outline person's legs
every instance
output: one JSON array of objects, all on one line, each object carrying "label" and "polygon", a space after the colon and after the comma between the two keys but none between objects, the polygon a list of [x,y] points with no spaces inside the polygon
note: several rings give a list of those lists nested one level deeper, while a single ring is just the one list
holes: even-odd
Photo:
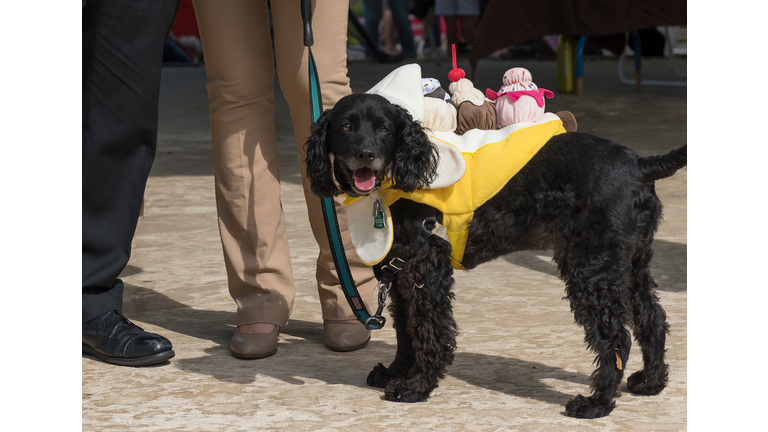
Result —
[{"label": "person's legs", "polygon": [[83,9],[83,152],[82,157],[83,323],[110,310],[122,310],[122,284],[117,278],[129,261],[131,244],[138,220],[143,193],[156,150],[161,59],[164,42],[175,14],[176,0],[134,2],[87,2]]},{"label": "person's legs", "polygon": [[[156,151],[161,62],[164,43],[178,6],[178,0],[177,1],[87,2],[83,8],[83,72],[82,223],[83,250],[82,261],[82,318],[84,325],[83,347],[106,361],[117,362],[113,357],[147,356],[151,350],[170,351],[170,343],[165,338],[158,344],[160,336],[137,331],[121,318],[123,283],[117,278],[128,262],[145,186]],[[138,337],[146,338],[142,353],[130,349],[128,341]],[[115,344],[108,344],[119,332],[111,332],[116,327],[130,333]],[[119,312],[107,322],[94,323],[114,311]],[[110,334],[104,334],[104,327],[108,325]]]},{"label": "person's legs", "polygon": [[[319,198],[310,192],[310,184],[306,177],[305,154],[304,145],[310,134],[308,71],[308,53],[303,44],[299,2],[276,2],[273,6],[276,58],[280,84],[290,108],[301,166],[302,177],[311,228],[320,249],[317,265],[318,287],[324,319],[331,321],[354,320],[354,316],[342,291],[332,258]],[[351,93],[346,63],[347,2],[338,0],[328,1],[321,0],[314,8],[313,23],[314,44],[312,50],[317,66],[324,109],[331,109],[340,98]],[[372,269],[360,261],[352,245],[346,225],[346,213],[342,204],[343,199],[340,195],[335,201],[342,237],[352,276],[356,283],[359,291],[369,308],[375,305],[373,292],[377,284]]]},{"label": "person's legs", "polygon": [[412,59],[416,58],[416,51],[413,33],[409,19],[410,7],[410,2],[407,0],[389,0],[389,7],[392,12],[393,18],[404,57],[408,59]]},{"label": "person's legs", "polygon": [[451,45],[458,45],[460,41],[457,22],[457,16],[453,15],[442,15],[446,25],[446,29],[447,53],[448,58],[452,58],[452,54]]},{"label": "person's legs", "polygon": [[[374,44],[379,44],[379,30],[378,28],[383,15],[383,0],[363,0],[365,25],[364,27],[366,32]],[[366,44],[365,49],[367,57],[373,58],[373,52]],[[346,28],[348,24],[344,24],[344,28]],[[317,22],[314,18],[312,22]]]},{"label": "person's legs", "polygon": [[478,21],[478,16],[465,15],[461,16],[462,30],[463,35],[466,42],[470,45],[474,43],[474,37],[476,28]]},{"label": "person's legs", "polygon": [[394,23],[391,10],[387,9],[383,12],[382,23],[382,31],[385,44],[384,49],[384,53],[391,56],[395,56],[399,54],[396,46],[397,34]]},{"label": "person's legs", "polygon": [[440,16],[435,15],[433,9],[432,14],[432,22],[433,20],[432,30],[434,38],[433,39],[434,45],[431,47],[434,49],[440,49],[442,44],[441,39],[441,23]]},{"label": "person's legs", "polygon": [[271,333],[275,326],[285,326],[290,315],[294,297],[294,284],[280,196],[280,183],[274,122],[273,56],[268,16],[267,1],[258,1],[221,3],[208,1],[194,1],[205,56],[216,189],[216,197],[220,231],[230,292],[237,305],[237,323],[239,333]]},{"label": "person's legs", "polygon": [[451,45],[459,43],[459,35],[457,23],[457,11],[458,7],[457,0],[435,0],[434,15],[438,21],[442,16],[446,26],[446,32],[447,52],[448,58],[452,57]]},{"label": "person's legs", "polygon": [[477,25],[480,13],[479,0],[458,0],[457,6],[456,15],[460,16],[463,39],[470,45],[475,42],[474,41],[475,30]]}]

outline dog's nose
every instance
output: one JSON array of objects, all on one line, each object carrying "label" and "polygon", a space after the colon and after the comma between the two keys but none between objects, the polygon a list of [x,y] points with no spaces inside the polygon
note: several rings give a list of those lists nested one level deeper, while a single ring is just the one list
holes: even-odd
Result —
[{"label": "dog's nose", "polygon": [[364,149],[359,151],[356,157],[360,160],[366,162],[373,161],[376,155],[374,151],[369,149]]}]

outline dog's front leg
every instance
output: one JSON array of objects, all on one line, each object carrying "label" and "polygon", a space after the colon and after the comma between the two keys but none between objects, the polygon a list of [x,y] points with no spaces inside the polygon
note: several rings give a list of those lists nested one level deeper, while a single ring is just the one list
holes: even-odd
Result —
[{"label": "dog's front leg", "polygon": [[405,313],[405,309],[399,305],[404,303],[402,298],[399,293],[397,281],[395,281],[391,294],[392,303],[388,308],[392,316],[397,339],[397,349],[395,358],[388,368],[380,362],[369,374],[367,378],[367,385],[380,388],[386,388],[388,383],[393,379],[407,377],[408,373],[413,367],[415,363],[412,340],[410,335],[407,331],[407,317]]},{"label": "dog's front leg", "polygon": [[385,397],[389,400],[403,402],[416,402],[426,400],[433,389],[437,387],[438,380],[445,377],[447,368],[453,361],[456,345],[457,327],[452,314],[452,294],[451,289],[453,282],[450,260],[451,247],[446,241],[433,236],[417,250],[415,256],[408,261],[402,271],[398,273],[395,288],[395,322],[398,338],[398,355],[388,370],[388,379],[385,389]]}]

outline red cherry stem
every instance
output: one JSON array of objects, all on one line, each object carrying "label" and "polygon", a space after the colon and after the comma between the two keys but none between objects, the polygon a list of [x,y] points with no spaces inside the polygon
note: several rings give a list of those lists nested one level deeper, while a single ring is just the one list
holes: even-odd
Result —
[{"label": "red cherry stem", "polygon": [[455,44],[452,44],[452,59],[453,69],[455,69],[457,68],[456,49]]}]

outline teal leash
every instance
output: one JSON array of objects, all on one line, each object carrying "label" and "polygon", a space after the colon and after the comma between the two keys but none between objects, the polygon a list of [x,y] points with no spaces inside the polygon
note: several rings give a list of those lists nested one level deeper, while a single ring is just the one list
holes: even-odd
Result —
[{"label": "teal leash", "polygon": [[[387,320],[381,316],[388,293],[389,283],[385,284],[379,283],[379,306],[376,314],[372,316],[365,307],[365,303],[360,296],[350,271],[342,240],[333,198],[321,198],[323,215],[332,255],[337,274],[346,298],[357,319],[369,329],[381,329]],[[310,0],[301,0],[302,6],[302,15],[304,34],[304,43],[308,50],[309,87],[310,99],[310,118],[313,125],[322,114],[322,100],[316,65],[311,49],[313,42],[311,23],[312,12]]]}]

